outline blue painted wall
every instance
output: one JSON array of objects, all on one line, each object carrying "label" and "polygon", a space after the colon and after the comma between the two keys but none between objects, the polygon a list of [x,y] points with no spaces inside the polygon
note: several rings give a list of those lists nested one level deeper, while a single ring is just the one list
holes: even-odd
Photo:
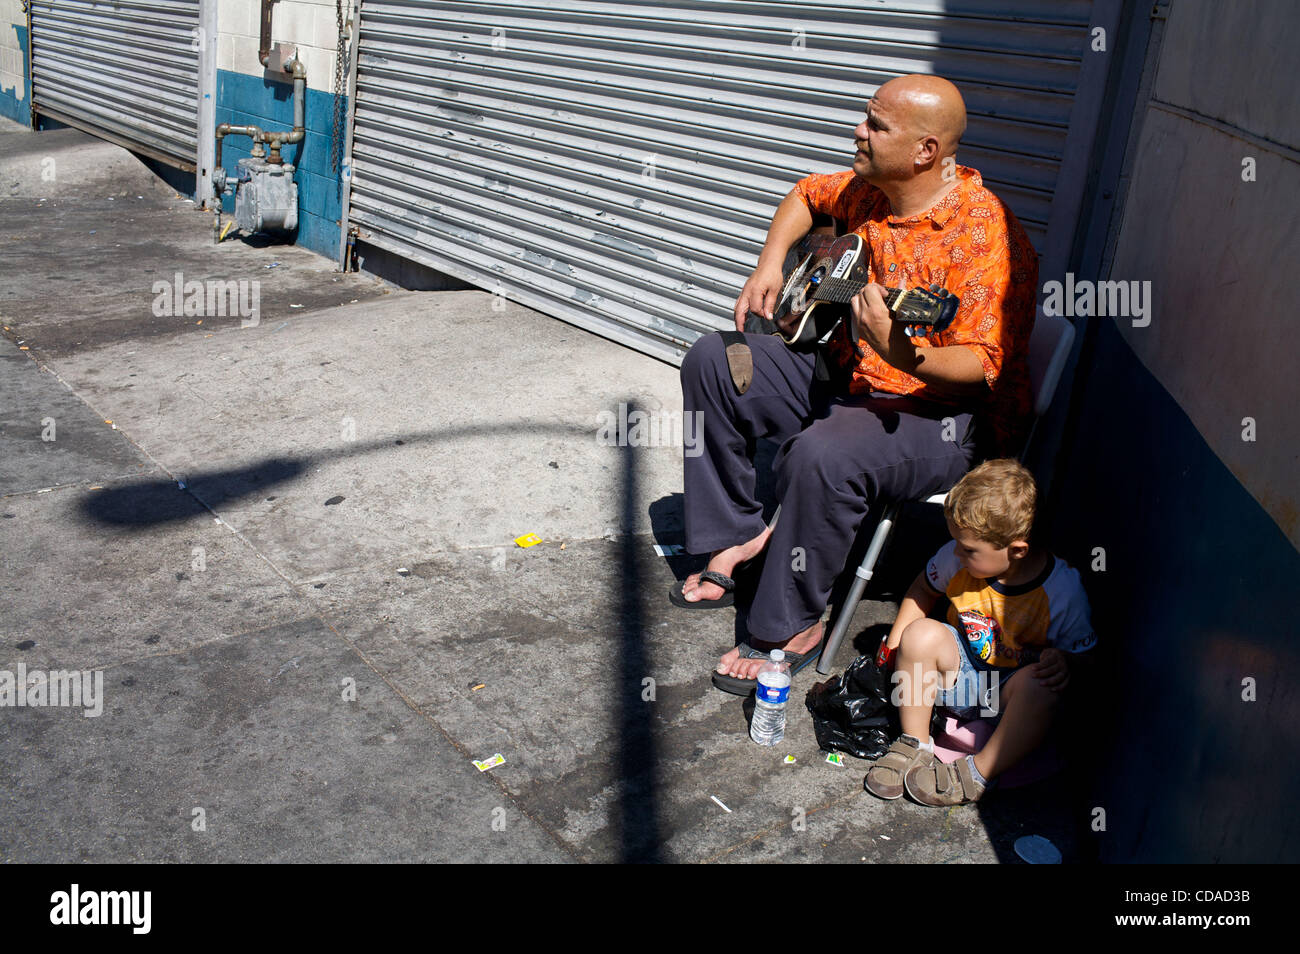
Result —
[{"label": "blue painted wall", "polygon": [[16,34],[23,56],[23,99],[18,98],[18,88],[0,89],[0,115],[26,125],[31,122],[30,109],[31,100],[29,59],[30,53],[28,30],[25,24],[21,25],[14,24],[12,27]]},{"label": "blue painted wall", "polygon": [[[282,150],[285,160],[296,165],[295,179],[299,189],[299,224],[296,242],[330,258],[337,258],[341,209],[341,190],[339,176],[332,168],[331,149],[334,100],[332,95],[308,88],[306,92],[306,136],[302,142]],[[260,77],[222,70],[217,75],[216,123],[255,124],[265,130],[291,130],[293,119],[292,84],[273,82]],[[223,166],[233,175],[239,159],[249,157],[252,143],[247,137],[229,136],[223,142]],[[234,212],[233,196],[226,196],[222,206],[229,214]]]},{"label": "blue painted wall", "polygon": [[[1300,637],[1294,595],[1300,588],[1300,553],[1207,445],[1177,403],[1148,371],[1109,321],[1097,320],[1085,379],[1078,383],[1079,423],[1058,476],[1053,535],[1059,553],[1084,572],[1107,673],[1089,707],[1093,789],[1088,805],[1105,809],[1106,830],[1090,833],[1098,859],[1111,862],[1282,862],[1300,858],[1300,813],[1294,812],[1295,753],[1300,747]],[[1105,571],[1090,571],[1095,546],[1105,549]],[[1255,679],[1256,702],[1243,701],[1243,679]]]}]

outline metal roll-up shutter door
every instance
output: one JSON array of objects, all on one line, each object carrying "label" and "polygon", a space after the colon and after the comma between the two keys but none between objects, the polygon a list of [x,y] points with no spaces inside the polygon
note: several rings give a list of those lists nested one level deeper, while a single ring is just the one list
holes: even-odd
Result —
[{"label": "metal roll-up shutter door", "polygon": [[31,60],[33,103],[36,112],[192,171],[197,156],[198,67],[197,34],[200,0],[32,0]]},{"label": "metal roll-up shutter door", "polygon": [[349,216],[364,240],[668,360],[676,360],[699,334],[728,326],[736,294],[757,259],[774,207],[803,174],[849,167],[852,133],[874,88],[894,75],[920,71],[947,76],[962,88],[971,117],[957,160],[977,168],[1022,220],[1041,254],[1089,31],[1089,0],[916,0],[866,5],[857,0],[762,2],[438,2],[364,0],[361,9],[352,155],[354,164]]}]

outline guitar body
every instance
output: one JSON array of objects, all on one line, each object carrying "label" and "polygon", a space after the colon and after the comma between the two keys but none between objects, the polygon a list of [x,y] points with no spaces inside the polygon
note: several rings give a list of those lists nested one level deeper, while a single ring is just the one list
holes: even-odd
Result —
[{"label": "guitar body", "polygon": [[865,245],[858,235],[851,233],[843,236],[811,235],[803,243],[805,254],[786,275],[786,280],[773,312],[777,333],[788,346],[807,347],[825,339],[843,318],[847,309],[843,304],[816,300],[815,295],[824,280],[833,278],[855,280],[862,285],[867,281],[864,259]]}]

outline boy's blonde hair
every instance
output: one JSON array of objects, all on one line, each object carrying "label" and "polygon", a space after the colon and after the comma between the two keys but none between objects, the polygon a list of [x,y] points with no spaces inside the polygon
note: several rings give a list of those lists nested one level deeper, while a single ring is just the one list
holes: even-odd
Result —
[{"label": "boy's blonde hair", "polygon": [[945,516],[959,529],[974,533],[979,539],[998,549],[1004,549],[1016,540],[1029,541],[1034,522],[1037,492],[1033,475],[1015,459],[995,459],[981,464],[964,476],[948,494],[944,506]]}]

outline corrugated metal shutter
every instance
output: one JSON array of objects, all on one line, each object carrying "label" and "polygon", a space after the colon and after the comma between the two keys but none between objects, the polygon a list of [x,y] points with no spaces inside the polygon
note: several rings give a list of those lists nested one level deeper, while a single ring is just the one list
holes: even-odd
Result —
[{"label": "corrugated metal shutter", "polygon": [[867,5],[857,0],[810,2],[525,2],[430,2],[363,0],[359,30],[350,219],[371,243],[672,361],[701,333],[728,326],[736,294],[754,264],[776,204],[803,174],[849,167],[852,132],[876,86],[895,75],[920,71],[947,76],[963,89],[971,120],[957,160],[977,168],[1025,224],[1041,253],[1089,32],[1090,0],[905,0]]},{"label": "corrugated metal shutter", "polygon": [[39,113],[188,169],[194,169],[197,152],[198,58],[199,0],[33,0],[31,44],[33,105]]}]

